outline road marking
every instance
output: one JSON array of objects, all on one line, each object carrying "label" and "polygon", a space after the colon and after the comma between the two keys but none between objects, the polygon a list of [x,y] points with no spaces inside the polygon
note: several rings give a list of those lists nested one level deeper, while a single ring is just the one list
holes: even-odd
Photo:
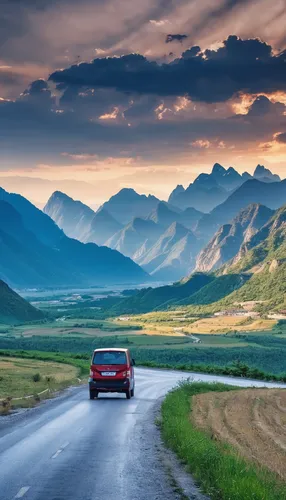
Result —
[{"label": "road marking", "polygon": [[30,488],[29,486],[24,486],[26,487],[22,487],[14,498],[16,499],[20,499],[21,498],[27,493]]},{"label": "road marking", "polygon": [[51,458],[54,459],[58,457],[60,453],[62,453],[65,448],[71,443],[67,442],[63,444]]},{"label": "road marking", "polygon": [[53,459],[57,458],[59,454],[64,450],[61,449],[57,450],[57,452],[52,456],[52,460]]}]

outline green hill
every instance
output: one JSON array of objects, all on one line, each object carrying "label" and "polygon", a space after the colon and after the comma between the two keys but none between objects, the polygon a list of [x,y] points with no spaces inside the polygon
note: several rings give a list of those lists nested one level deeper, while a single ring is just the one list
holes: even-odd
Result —
[{"label": "green hill", "polygon": [[10,288],[7,284],[0,280],[0,324],[14,324],[22,322],[27,322],[44,319],[44,315],[42,312],[35,308]]},{"label": "green hill", "polygon": [[270,220],[242,249],[235,263],[224,269],[224,272],[232,273],[237,272],[247,272],[251,277],[247,283],[240,290],[229,296],[228,301],[259,300],[267,301],[265,308],[281,308],[285,307],[286,284],[286,206],[276,211],[274,215]]},{"label": "green hill", "polygon": [[212,281],[215,277],[201,273],[194,273],[189,279],[170,285],[154,288],[143,289],[134,295],[123,300],[114,306],[113,307],[110,312],[115,315],[130,313],[142,313],[152,311],[159,308],[164,308],[166,304],[170,302],[175,303],[199,291],[203,287]]},{"label": "green hill", "polygon": [[241,288],[248,280],[250,276],[238,274],[231,274],[218,277],[214,279],[209,283],[202,288],[197,292],[179,302],[178,305],[204,305],[211,304],[220,300],[224,298],[236,290]]},{"label": "green hill", "polygon": [[230,304],[235,302],[252,300],[265,301],[265,303],[260,306],[261,310],[266,312],[270,310],[286,310],[286,262],[279,264],[275,269],[272,264],[267,264],[265,268],[262,272],[253,275],[245,285],[239,290],[233,293],[227,297],[226,304]]}]

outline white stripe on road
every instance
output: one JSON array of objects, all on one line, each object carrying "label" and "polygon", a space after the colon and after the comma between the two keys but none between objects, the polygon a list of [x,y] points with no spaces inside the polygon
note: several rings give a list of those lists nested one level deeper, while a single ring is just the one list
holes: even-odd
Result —
[{"label": "white stripe on road", "polygon": [[62,453],[62,451],[71,443],[67,442],[63,444],[51,458],[53,459],[57,458],[60,453]]},{"label": "white stripe on road", "polygon": [[24,486],[26,487],[22,487],[14,498],[16,499],[20,499],[21,498],[27,493],[30,488],[29,486]]}]

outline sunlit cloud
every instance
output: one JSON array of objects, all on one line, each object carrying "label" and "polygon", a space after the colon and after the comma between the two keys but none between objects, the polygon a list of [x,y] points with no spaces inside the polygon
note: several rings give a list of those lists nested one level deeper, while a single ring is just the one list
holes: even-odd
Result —
[{"label": "sunlit cloud", "polygon": [[119,112],[119,108],[117,107],[115,107],[113,111],[110,113],[106,113],[100,116],[99,117],[100,120],[115,120],[118,116]]},{"label": "sunlit cloud", "polygon": [[153,25],[158,26],[156,27],[166,26],[164,25],[169,24],[169,21],[167,19],[155,20],[151,19],[149,22]]},{"label": "sunlit cloud", "polygon": [[211,142],[208,140],[204,139],[200,139],[191,143],[192,146],[198,148],[204,149],[208,149],[211,145]]}]

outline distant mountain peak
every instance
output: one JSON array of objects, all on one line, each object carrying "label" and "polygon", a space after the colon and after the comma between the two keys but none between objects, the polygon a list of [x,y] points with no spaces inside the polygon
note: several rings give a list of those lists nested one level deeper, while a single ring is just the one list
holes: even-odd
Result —
[{"label": "distant mountain peak", "polygon": [[268,174],[272,172],[268,169],[267,169],[262,165],[258,164],[254,172],[254,176],[259,177],[264,177],[268,172]]},{"label": "distant mountain peak", "polygon": [[254,172],[253,177],[259,180],[266,180],[274,182],[278,182],[281,181],[279,175],[275,174],[272,173],[271,170],[266,168],[262,165],[258,164]]},{"label": "distant mountain peak", "polygon": [[244,180],[248,180],[252,178],[251,174],[249,174],[246,170],[244,173],[243,171],[242,178]]},{"label": "distant mountain peak", "polygon": [[53,202],[57,200],[64,201],[75,201],[75,200],[62,191],[57,190],[53,192],[48,201],[48,202],[52,201]]},{"label": "distant mountain peak", "polygon": [[212,169],[212,174],[217,175],[217,174],[222,175],[226,172],[226,170],[223,166],[218,163],[215,163]]},{"label": "distant mountain peak", "polygon": [[173,195],[177,195],[184,192],[185,191],[185,187],[184,189],[183,185],[179,184],[180,185],[177,185],[175,189],[173,191]]}]

